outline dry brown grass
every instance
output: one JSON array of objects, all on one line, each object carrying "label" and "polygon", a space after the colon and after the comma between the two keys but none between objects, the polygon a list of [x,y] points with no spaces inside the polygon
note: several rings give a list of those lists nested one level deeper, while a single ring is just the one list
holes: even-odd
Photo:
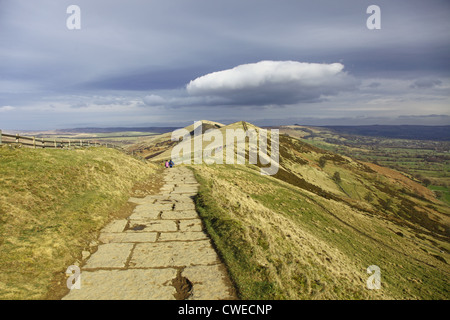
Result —
[{"label": "dry brown grass", "polygon": [[89,243],[96,239],[97,231],[117,214],[125,214],[125,205],[135,183],[146,178],[155,171],[155,167],[111,149],[98,148],[79,150],[41,150],[0,148],[0,157],[0,299],[43,299],[50,288],[52,279],[59,273],[63,273],[68,266],[80,260],[82,250],[90,250]]}]

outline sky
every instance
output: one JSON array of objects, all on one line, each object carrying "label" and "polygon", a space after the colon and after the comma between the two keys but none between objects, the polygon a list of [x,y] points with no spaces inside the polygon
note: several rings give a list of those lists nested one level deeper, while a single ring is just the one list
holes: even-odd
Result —
[{"label": "sky", "polygon": [[[325,125],[402,124],[450,125],[450,1],[426,0],[314,0],[153,0],[149,1],[75,0],[0,0],[0,130],[46,130],[68,128],[99,127],[184,126],[199,120],[209,120],[227,123],[244,120],[257,125],[284,125],[288,124]],[[68,9],[72,4],[79,7],[79,15]],[[378,6],[380,13],[367,10],[370,5]],[[368,28],[378,22],[380,29]]]}]

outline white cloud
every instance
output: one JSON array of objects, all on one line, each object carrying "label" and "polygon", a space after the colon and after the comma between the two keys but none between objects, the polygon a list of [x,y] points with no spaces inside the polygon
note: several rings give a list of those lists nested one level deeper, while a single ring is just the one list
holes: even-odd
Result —
[{"label": "white cloud", "polygon": [[5,112],[10,111],[15,109],[14,107],[10,106],[4,106],[0,107],[0,112]]},{"label": "white cloud", "polygon": [[188,93],[193,96],[218,96],[229,100],[229,104],[242,105],[265,105],[274,104],[278,105],[293,104],[301,102],[314,102],[322,100],[327,96],[336,95],[340,92],[353,89],[358,82],[352,77],[343,71],[344,67],[341,63],[326,64],[308,63],[292,61],[262,61],[257,63],[240,65],[234,68],[205,75],[191,81],[186,87]]}]

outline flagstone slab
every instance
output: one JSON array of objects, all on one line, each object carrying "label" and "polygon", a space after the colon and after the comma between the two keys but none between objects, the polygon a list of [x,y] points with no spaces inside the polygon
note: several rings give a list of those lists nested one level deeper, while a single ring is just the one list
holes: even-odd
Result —
[{"label": "flagstone slab", "polygon": [[129,243],[110,243],[106,244],[102,244],[98,246],[98,250],[93,254],[90,257],[83,269],[98,268],[122,268],[124,267],[134,245],[135,244]]},{"label": "flagstone slab", "polygon": [[202,231],[203,229],[202,223],[201,219],[191,219],[189,220],[181,220],[179,224],[180,230],[180,231],[184,232],[191,231]]},{"label": "flagstone slab", "polygon": [[225,300],[233,298],[229,291],[229,285],[227,282],[227,274],[223,266],[219,265],[212,265],[210,266],[190,266],[185,268],[182,273],[182,276],[187,278],[193,284],[192,293],[188,300]]},{"label": "flagstone slab", "polygon": [[99,237],[99,241],[103,243],[125,243],[130,242],[128,243],[141,242],[155,242],[157,237],[157,232],[124,232],[120,233],[101,233]]},{"label": "flagstone slab", "polygon": [[134,208],[133,213],[138,213],[152,211],[158,211],[155,208],[155,204],[153,203],[146,203],[148,204],[143,204],[139,205]]},{"label": "flagstone slab", "polygon": [[176,194],[180,193],[184,194],[185,193],[193,193],[195,194],[197,192],[197,188],[195,187],[175,187],[173,191],[170,193],[174,193]]},{"label": "flagstone slab", "polygon": [[70,293],[63,298],[63,300],[164,300],[175,300],[174,295],[177,291],[171,284],[172,279],[176,278],[177,270],[172,268],[164,269],[148,269],[144,270],[140,269],[114,270],[81,271],[81,284],[80,289],[72,289]]},{"label": "flagstone slab", "polygon": [[202,231],[197,231],[195,232],[173,232],[161,233],[159,237],[158,242],[169,241],[189,241],[204,240],[208,239],[208,236]]},{"label": "flagstone slab", "polygon": [[200,240],[202,241],[180,242],[175,242],[139,243],[136,246],[129,264],[131,268],[145,268],[168,267],[178,267],[196,265],[207,265],[219,263],[217,255],[211,245],[209,240]]},{"label": "flagstone slab", "polygon": [[160,212],[159,210],[155,210],[153,211],[145,211],[133,213],[134,214],[130,215],[128,219],[131,220],[154,220],[159,218]]},{"label": "flagstone slab", "polygon": [[172,232],[178,230],[177,223],[172,220],[151,220],[147,221],[143,220],[130,220],[130,224],[128,228],[125,232]]},{"label": "flagstone slab", "polygon": [[156,195],[149,195],[144,198],[147,202],[152,202],[160,200],[164,200],[168,198],[166,195],[154,194]]},{"label": "flagstone slab", "polygon": [[195,212],[195,205],[193,201],[189,202],[183,202],[175,203],[173,210],[175,211],[179,211],[184,210],[182,211],[190,210],[194,210]]},{"label": "flagstone slab", "polygon": [[160,210],[158,211],[167,210],[172,210],[173,206],[174,208],[175,203],[156,203],[152,205],[152,210]]},{"label": "flagstone slab", "polygon": [[186,210],[184,211],[172,211],[162,212],[161,215],[161,219],[169,219],[173,220],[188,219],[192,219],[197,218],[199,217],[196,211],[194,210]]}]

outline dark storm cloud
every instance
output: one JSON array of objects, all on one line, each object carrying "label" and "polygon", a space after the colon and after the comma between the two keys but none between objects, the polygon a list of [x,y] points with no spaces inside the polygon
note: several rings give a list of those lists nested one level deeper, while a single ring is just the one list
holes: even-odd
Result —
[{"label": "dark storm cloud", "polygon": [[192,78],[192,77],[201,75],[202,68],[190,68],[186,69],[181,66],[179,69],[150,70],[144,73],[142,70],[130,71],[119,74],[104,76],[88,82],[84,82],[78,85],[79,88],[85,90],[134,90],[138,91],[155,90],[179,88],[184,87]]},{"label": "dark storm cloud", "polygon": [[369,84],[368,87],[373,88],[377,88],[382,84],[378,82],[373,82]]},{"label": "dark storm cloud", "polygon": [[412,88],[431,88],[442,84],[442,81],[437,79],[421,79],[414,81],[415,82],[411,85],[409,86]]}]

